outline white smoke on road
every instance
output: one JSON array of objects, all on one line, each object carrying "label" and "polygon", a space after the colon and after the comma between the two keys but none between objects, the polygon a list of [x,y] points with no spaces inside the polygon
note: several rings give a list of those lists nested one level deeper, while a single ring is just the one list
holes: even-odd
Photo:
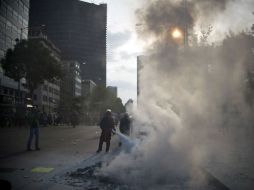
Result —
[{"label": "white smoke on road", "polygon": [[168,32],[171,28],[176,26],[183,27],[184,21],[188,22],[188,27],[193,27],[200,17],[204,16],[205,9],[208,18],[216,19],[213,13],[217,12],[221,13],[227,9],[228,3],[234,3],[234,0],[212,1],[187,1],[188,10],[182,19],[182,4],[177,1],[162,0],[158,1],[151,0],[144,8],[136,12],[142,24],[142,35],[146,37],[152,36],[155,40],[152,46],[147,48],[140,72],[140,95],[138,99],[138,109],[133,113],[134,117],[133,126],[134,130],[133,137],[141,139],[139,145],[129,153],[123,152],[102,169],[101,172],[128,183],[136,184],[151,188],[151,185],[167,183],[178,176],[194,179],[193,169],[201,165],[215,154],[222,154],[238,142],[247,142],[246,131],[252,127],[253,119],[252,115],[253,111],[245,96],[248,91],[247,70],[253,68],[253,62],[248,62],[249,58],[254,56],[250,47],[254,43],[248,35],[242,34],[232,40],[225,40],[219,47],[196,47],[184,48],[183,44],[175,43]]}]

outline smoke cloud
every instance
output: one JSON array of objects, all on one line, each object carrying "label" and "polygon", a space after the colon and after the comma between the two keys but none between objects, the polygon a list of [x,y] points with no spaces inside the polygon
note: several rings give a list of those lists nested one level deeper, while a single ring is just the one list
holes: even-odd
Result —
[{"label": "smoke cloud", "polygon": [[142,61],[142,68],[139,72],[140,95],[138,99],[138,109],[133,112],[133,138],[137,144],[130,153],[123,152],[100,170],[103,174],[111,176],[127,184],[134,184],[149,189],[156,189],[157,185],[166,184],[175,184],[180,179],[188,179],[188,187],[194,187],[202,179],[196,171],[197,168],[204,166],[206,162],[219,155],[226,162],[230,160],[228,156],[230,151],[240,143],[253,147],[252,136],[248,136],[250,129],[253,133],[252,127],[253,119],[253,109],[248,98],[250,92],[248,77],[248,71],[253,71],[253,54],[252,50],[254,42],[252,37],[247,34],[241,34],[225,39],[220,46],[204,46],[184,47],[183,43],[176,43],[170,36],[169,32],[172,27],[182,28],[187,23],[188,28],[193,28],[197,21],[203,17],[216,19],[215,13],[221,13],[226,10],[229,3],[234,3],[234,0],[199,0],[187,1],[187,12],[183,12],[183,5],[182,1],[159,0],[161,1],[150,1],[144,8],[137,11],[137,15],[142,25],[142,36],[154,38],[154,43],[148,47]]}]

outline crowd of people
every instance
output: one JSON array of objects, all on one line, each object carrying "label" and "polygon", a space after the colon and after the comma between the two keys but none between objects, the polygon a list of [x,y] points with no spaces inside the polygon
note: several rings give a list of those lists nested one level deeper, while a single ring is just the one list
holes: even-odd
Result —
[{"label": "crowd of people", "polygon": [[[104,142],[106,143],[106,152],[108,152],[110,147],[111,135],[114,134],[115,130],[116,130],[116,126],[119,126],[119,131],[123,134],[129,136],[131,131],[131,120],[129,114],[127,113],[122,114],[122,116],[112,112],[109,108],[105,113],[101,120],[100,119],[99,125],[101,129],[101,133],[99,141],[99,144],[97,152],[101,152],[102,151],[102,147]],[[51,125],[59,125],[61,122],[61,118],[59,115],[55,114],[47,114],[46,112],[42,112],[38,109],[36,107],[32,107],[28,109],[27,109],[23,123],[29,126],[30,130],[30,132],[27,144],[27,150],[30,151],[32,150],[31,146],[34,136],[35,138],[35,148],[36,150],[40,150],[39,143],[39,127],[41,126],[45,127]],[[74,128],[80,123],[78,114],[74,110],[73,112],[69,114],[69,124]],[[121,146],[121,143],[119,143],[119,146]]]}]

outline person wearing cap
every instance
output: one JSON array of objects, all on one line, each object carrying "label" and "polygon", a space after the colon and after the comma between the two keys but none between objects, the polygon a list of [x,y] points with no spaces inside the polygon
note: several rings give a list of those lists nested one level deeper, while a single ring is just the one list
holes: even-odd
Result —
[{"label": "person wearing cap", "polygon": [[112,114],[110,109],[108,109],[105,114],[100,123],[100,127],[102,131],[101,134],[99,142],[99,146],[97,152],[98,154],[101,150],[102,151],[103,142],[106,142],[106,152],[108,152],[110,147],[110,143],[112,130],[115,130],[114,121]]}]

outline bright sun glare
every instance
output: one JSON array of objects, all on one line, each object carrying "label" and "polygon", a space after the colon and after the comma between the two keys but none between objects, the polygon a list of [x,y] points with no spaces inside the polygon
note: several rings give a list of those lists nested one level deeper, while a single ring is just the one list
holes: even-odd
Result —
[{"label": "bright sun glare", "polygon": [[175,39],[179,39],[183,37],[183,35],[181,31],[177,28],[175,28],[172,32],[172,37]]}]

